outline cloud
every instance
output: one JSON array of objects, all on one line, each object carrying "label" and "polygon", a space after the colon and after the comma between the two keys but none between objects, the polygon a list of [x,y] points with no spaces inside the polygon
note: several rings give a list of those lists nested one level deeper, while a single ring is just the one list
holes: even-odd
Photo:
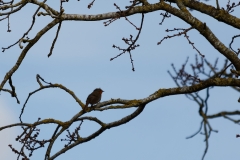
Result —
[{"label": "cloud", "polygon": [[[18,129],[16,128],[9,128],[11,129],[6,129],[1,131],[0,134],[0,142],[1,159],[3,160],[12,159],[16,159],[17,154],[14,154],[8,145],[11,144],[17,149],[19,148],[19,143],[18,146],[16,140],[15,142],[16,135],[17,137]],[[0,127],[14,123],[15,119],[16,121],[16,116],[13,111],[10,110],[10,107],[5,104],[1,98],[0,105]]]}]

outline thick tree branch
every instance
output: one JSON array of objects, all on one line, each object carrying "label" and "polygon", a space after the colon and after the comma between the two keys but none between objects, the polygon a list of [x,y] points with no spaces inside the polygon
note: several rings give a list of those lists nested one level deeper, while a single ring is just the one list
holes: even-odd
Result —
[{"label": "thick tree branch", "polygon": [[[64,14],[61,16],[63,20],[87,21],[95,21],[107,19],[112,18],[123,17],[128,16],[139,13],[146,13],[155,11],[160,10],[164,10],[178,17],[186,22],[196,29],[210,42],[212,46],[216,49],[228,59],[233,63],[237,70],[240,70],[240,61],[235,53],[233,52],[220,41],[207,26],[207,25],[191,15],[189,12],[186,13],[175,8],[166,3],[161,2],[153,4],[152,4],[145,6],[139,6],[133,7],[129,12],[128,10],[124,11],[123,12],[120,16],[118,12],[111,12],[103,14],[93,15],[68,14]],[[233,16],[229,15],[230,14],[223,12],[228,15],[228,18],[233,18]],[[240,20],[238,19],[239,23],[240,23]],[[239,26],[240,29],[240,24]]]},{"label": "thick tree branch", "polygon": [[221,22],[223,22],[238,29],[240,29],[240,20],[239,18],[234,16],[230,14],[224,10],[221,9],[221,10],[210,5],[208,5],[204,3],[198,1],[192,0],[182,0],[182,2],[185,6],[198,11],[212,17]]}]

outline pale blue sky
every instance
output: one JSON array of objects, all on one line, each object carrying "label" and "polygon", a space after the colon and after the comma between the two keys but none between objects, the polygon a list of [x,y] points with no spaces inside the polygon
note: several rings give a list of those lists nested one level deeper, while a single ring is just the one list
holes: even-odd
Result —
[{"label": "pale blue sky", "polygon": [[[0,125],[18,122],[18,117],[28,93],[38,88],[36,80],[36,74],[40,74],[45,80],[54,83],[61,83],[73,91],[84,102],[93,89],[100,87],[104,90],[102,101],[108,100],[112,98],[137,99],[146,97],[153,93],[160,88],[176,87],[166,70],[171,70],[171,62],[179,69],[189,55],[190,62],[194,64],[195,52],[183,36],[166,40],[158,47],[157,42],[170,33],[166,33],[165,29],[182,28],[190,26],[173,16],[165,21],[163,25],[158,25],[161,21],[160,11],[146,14],[142,32],[138,42],[139,46],[132,54],[136,71],[132,72],[128,53],[112,61],[108,61],[120,52],[112,47],[113,44],[124,47],[122,37],[136,36],[137,32],[132,26],[123,19],[118,20],[107,27],[103,26],[103,21],[93,22],[76,22],[72,21],[64,22],[51,58],[47,58],[56,30],[56,26],[40,39],[38,43],[29,52],[20,67],[12,78],[21,103],[19,106],[9,94],[2,92],[0,98],[1,119],[4,119]],[[196,132],[199,127],[201,119],[198,113],[198,106],[183,95],[162,98],[150,103],[140,115],[130,122],[121,126],[106,131],[96,138],[76,147],[57,158],[58,160],[75,159],[136,160],[144,160],[148,159],[155,160],[163,159],[172,160],[196,160],[201,159],[205,146],[203,134],[187,140],[186,137]],[[60,120],[67,121],[79,111],[80,107],[68,94],[59,89],[46,89],[32,96],[27,105],[23,117],[23,121],[31,123],[36,121],[38,117],[45,118],[55,118]],[[210,121],[213,128],[219,130],[219,133],[212,133],[208,151],[205,160],[211,160],[215,159],[222,160],[228,159],[237,160],[240,156],[240,141],[234,137],[240,132],[239,126],[220,118]],[[11,33],[7,33],[7,21],[0,22],[0,47],[5,47],[15,42],[27,29],[30,24],[34,9],[33,5],[30,5],[11,17]],[[232,111],[238,109],[239,105],[237,101],[239,94],[230,88],[224,87],[216,87],[210,91],[211,95],[209,102],[209,113],[214,113],[224,110]],[[106,0],[102,2],[97,0],[91,10],[87,9],[88,1],[72,1],[64,3],[65,13],[93,14],[110,12],[115,11],[114,1],[123,8],[128,1],[120,1]],[[194,11],[190,12],[206,23],[223,43],[228,45],[232,36],[239,33],[239,31]],[[192,30],[189,34],[196,47],[212,62],[218,57],[221,64],[225,59],[196,31]],[[15,47],[0,54],[0,76],[2,80],[8,70],[12,67],[21,51],[17,44]],[[20,130],[10,129],[0,132],[0,141],[5,143],[0,143],[0,148],[5,154],[5,159],[14,156],[7,144],[11,143],[19,147],[14,141]],[[87,115],[95,116],[104,122],[111,122],[131,113],[134,109],[94,112]],[[50,22],[50,18],[38,16],[35,27],[29,35],[31,39],[37,31]],[[98,126],[92,123],[83,122],[80,134],[84,137],[95,131]],[[50,135],[49,130],[54,129],[52,125],[48,127],[41,127],[40,138],[46,139]],[[46,147],[34,153],[32,160],[42,160]],[[136,25],[140,25],[140,14],[129,17]],[[64,146],[65,142],[58,141],[54,147],[53,152]],[[49,5],[59,8],[57,3],[52,1]],[[215,0],[207,3],[215,5]],[[65,138],[65,133],[59,138]],[[240,12],[234,11],[235,16]],[[9,143],[8,138],[14,139]],[[199,93],[205,94],[205,90]],[[221,0],[220,5],[224,5]],[[72,132],[75,127],[71,127]]]}]

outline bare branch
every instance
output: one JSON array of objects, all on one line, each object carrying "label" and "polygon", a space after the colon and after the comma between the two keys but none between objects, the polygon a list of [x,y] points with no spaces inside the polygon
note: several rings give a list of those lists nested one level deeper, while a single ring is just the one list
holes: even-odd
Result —
[{"label": "bare branch", "polygon": [[113,128],[126,123],[138,116],[143,110],[145,108],[145,104],[144,104],[140,106],[139,105],[138,109],[131,114],[125,117],[120,120],[110,123],[107,124],[100,128],[100,129],[89,136],[85,138],[78,139],[78,141],[62,149],[58,152],[49,158],[49,160],[53,160],[54,159],[63,153],[64,153],[68,150],[82,143],[84,143],[91,140],[92,139],[99,135],[107,129]]}]

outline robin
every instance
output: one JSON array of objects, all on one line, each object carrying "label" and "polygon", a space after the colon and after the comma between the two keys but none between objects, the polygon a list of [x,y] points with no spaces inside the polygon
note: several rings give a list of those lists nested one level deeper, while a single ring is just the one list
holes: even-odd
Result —
[{"label": "robin", "polygon": [[87,98],[85,108],[87,108],[89,103],[90,105],[91,103],[91,107],[95,104],[99,102],[100,102],[101,98],[102,92],[105,92],[100,88],[96,88]]}]

